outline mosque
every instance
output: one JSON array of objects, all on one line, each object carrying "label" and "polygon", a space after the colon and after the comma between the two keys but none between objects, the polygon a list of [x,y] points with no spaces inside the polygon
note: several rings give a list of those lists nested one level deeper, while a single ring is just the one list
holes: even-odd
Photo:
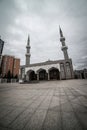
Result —
[{"label": "mosque", "polygon": [[20,79],[24,80],[22,81],[28,81],[26,82],[33,81],[49,80],[59,80],[70,79],[74,78],[74,74],[73,69],[72,60],[73,59],[69,58],[67,50],[68,48],[65,43],[65,36],[64,38],[63,33],[60,27],[59,26],[60,40],[60,41],[62,45],[61,50],[63,51],[64,59],[60,60],[57,60],[53,61],[49,60],[45,62],[30,64],[30,55],[31,57],[30,50],[30,37],[28,36],[27,44],[26,49],[26,64],[21,66],[20,69]]}]

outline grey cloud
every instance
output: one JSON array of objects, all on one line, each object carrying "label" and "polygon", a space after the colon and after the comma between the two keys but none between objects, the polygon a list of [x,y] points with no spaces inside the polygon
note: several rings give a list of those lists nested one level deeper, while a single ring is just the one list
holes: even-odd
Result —
[{"label": "grey cloud", "polygon": [[37,62],[44,61],[48,59],[54,60],[61,59],[63,58],[63,54],[61,50],[61,44],[59,40],[59,27],[58,29],[59,23],[61,26],[63,31],[66,38],[66,44],[68,47],[69,56],[73,59],[73,64],[78,68],[85,67],[87,64],[87,60],[85,57],[83,61],[83,59],[80,57],[87,56],[87,29],[86,31],[87,23],[87,8],[87,0],[78,0],[74,1],[70,0],[33,0],[10,0],[6,1],[4,0],[0,0],[0,34],[2,37],[7,43],[5,44],[4,53],[5,55],[5,53],[18,56],[21,60],[21,64],[24,64],[25,56],[27,37],[28,33],[30,34],[31,42],[31,63]]}]

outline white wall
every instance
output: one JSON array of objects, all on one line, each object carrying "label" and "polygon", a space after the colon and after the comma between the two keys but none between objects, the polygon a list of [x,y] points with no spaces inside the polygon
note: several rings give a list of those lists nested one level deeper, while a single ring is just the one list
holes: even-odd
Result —
[{"label": "white wall", "polygon": [[49,65],[44,65],[40,66],[28,67],[25,68],[25,74],[30,70],[36,71],[34,72],[37,73],[37,69],[38,71],[41,67],[41,69],[45,69],[47,73],[49,69],[53,67],[57,68],[60,72],[60,65],[58,64],[51,64]]}]

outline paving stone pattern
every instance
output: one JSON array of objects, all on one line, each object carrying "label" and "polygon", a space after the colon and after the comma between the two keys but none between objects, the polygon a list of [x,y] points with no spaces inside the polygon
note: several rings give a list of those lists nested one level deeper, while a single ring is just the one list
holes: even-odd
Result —
[{"label": "paving stone pattern", "polygon": [[0,84],[0,130],[87,130],[87,80],[64,80],[62,81],[50,81],[37,83],[31,84],[20,84],[16,83],[6,84]]}]

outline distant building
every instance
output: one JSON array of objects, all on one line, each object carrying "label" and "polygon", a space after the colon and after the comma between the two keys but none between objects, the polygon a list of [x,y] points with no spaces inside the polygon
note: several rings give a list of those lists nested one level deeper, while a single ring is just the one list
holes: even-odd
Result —
[{"label": "distant building", "polygon": [[82,69],[84,70],[75,70],[74,73],[75,79],[87,79],[87,69]]},{"label": "distant building", "polygon": [[2,68],[2,77],[6,76],[9,70],[12,75],[13,71],[14,57],[13,56],[9,56],[5,55],[3,56],[2,57],[2,66],[1,64]]},{"label": "distant building", "polygon": [[20,59],[14,58],[13,71],[13,76],[15,77],[19,76],[20,63]]},{"label": "distant building", "polygon": [[1,65],[1,61],[2,55],[4,44],[4,42],[1,38],[0,36],[0,67]]},{"label": "distant building", "polygon": [[62,45],[61,50],[62,50],[64,55],[64,59],[60,60],[53,61],[49,60],[45,62],[40,63],[30,64],[30,55],[31,57],[30,50],[30,37],[28,37],[28,39],[26,49],[26,64],[20,67],[20,78],[23,80],[29,81],[38,80],[36,81],[43,80],[55,80],[53,79],[59,80],[66,79],[70,79],[74,78],[73,67],[72,63],[72,59],[70,58],[69,58],[67,50],[69,48],[66,45],[65,40],[65,36],[64,38],[63,33],[61,29],[62,28],[59,28],[60,36],[60,41]]},{"label": "distant building", "polygon": [[1,63],[2,69],[2,77],[6,77],[8,73],[9,71],[11,75],[11,76],[16,77],[14,76],[18,77],[19,75],[20,61],[20,59],[18,59],[13,56],[4,55],[3,57],[2,55],[2,65]]}]

